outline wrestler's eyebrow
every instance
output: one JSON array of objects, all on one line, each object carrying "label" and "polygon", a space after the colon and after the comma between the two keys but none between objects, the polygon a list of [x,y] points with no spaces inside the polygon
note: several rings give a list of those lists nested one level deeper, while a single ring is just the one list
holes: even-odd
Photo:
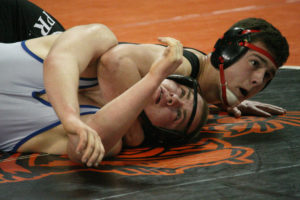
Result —
[{"label": "wrestler's eyebrow", "polygon": [[267,63],[266,59],[262,58],[260,55],[254,54],[254,56],[261,60],[266,66],[267,64]]},{"label": "wrestler's eyebrow", "polygon": [[[260,60],[267,66],[268,66],[267,63],[266,59],[265,59],[259,55],[255,54],[253,55],[258,58]],[[274,77],[276,72],[276,69],[275,71],[274,68],[268,70],[269,72],[270,74],[271,72],[272,77]]]}]

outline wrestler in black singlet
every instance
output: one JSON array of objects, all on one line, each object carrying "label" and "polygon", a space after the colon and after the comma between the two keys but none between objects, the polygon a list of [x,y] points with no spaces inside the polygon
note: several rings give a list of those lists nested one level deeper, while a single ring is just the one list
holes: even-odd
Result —
[{"label": "wrestler in black singlet", "polygon": [[63,26],[53,17],[42,9],[30,2],[26,0],[1,0],[0,13],[0,42],[5,43],[10,43],[29,39],[38,37],[52,34],[57,32],[61,32],[65,30]]}]

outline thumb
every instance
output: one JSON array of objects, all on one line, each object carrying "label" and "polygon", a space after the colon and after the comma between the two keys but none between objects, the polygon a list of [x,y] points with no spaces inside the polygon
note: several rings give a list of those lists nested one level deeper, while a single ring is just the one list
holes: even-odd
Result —
[{"label": "thumb", "polygon": [[236,118],[240,118],[242,114],[240,110],[236,107],[233,108],[233,113]]},{"label": "thumb", "polygon": [[240,110],[236,107],[232,107],[234,108],[229,108],[227,109],[228,113],[229,113],[233,115],[237,118],[240,118],[242,114]]}]

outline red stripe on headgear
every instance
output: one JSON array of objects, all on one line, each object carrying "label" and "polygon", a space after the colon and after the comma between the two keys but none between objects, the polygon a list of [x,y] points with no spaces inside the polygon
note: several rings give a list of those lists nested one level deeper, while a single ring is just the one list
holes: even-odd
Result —
[{"label": "red stripe on headgear", "polygon": [[246,42],[241,42],[239,45],[247,47],[262,54],[268,58],[269,58],[269,59],[275,66],[276,67],[278,68],[278,66],[275,61],[271,54],[265,50],[250,43],[245,41]]}]

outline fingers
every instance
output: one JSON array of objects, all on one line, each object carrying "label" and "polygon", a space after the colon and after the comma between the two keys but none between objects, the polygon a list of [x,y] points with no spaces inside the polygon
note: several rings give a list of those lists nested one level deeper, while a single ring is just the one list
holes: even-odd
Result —
[{"label": "fingers", "polygon": [[102,142],[99,142],[99,144],[100,148],[99,146],[100,151],[97,155],[99,156],[96,156],[96,161],[93,163],[95,163],[94,166],[97,167],[98,167],[99,163],[103,160],[105,154],[105,150],[103,145]]},{"label": "fingers", "polygon": [[91,166],[98,167],[99,163],[103,160],[105,152],[104,147],[101,141],[101,139],[98,134],[94,137],[96,137],[95,142],[95,146],[94,151],[91,156],[89,160],[88,161],[87,166],[89,167]]},{"label": "fingers", "polygon": [[148,73],[149,74],[154,76],[159,79],[157,80],[162,80],[168,76],[169,75],[175,72],[176,70],[180,65],[183,61],[183,48],[180,42],[177,40],[173,38],[167,37],[163,37],[159,38],[160,41],[167,44],[168,45],[165,49],[161,57],[160,55],[152,65]]},{"label": "fingers", "polygon": [[258,107],[258,105],[251,102],[245,102],[247,103],[243,103],[238,106],[239,110],[241,111],[243,115],[251,115],[265,117],[269,117],[272,115],[266,111],[265,110]]},{"label": "fingers", "polygon": [[104,147],[99,136],[95,131],[92,131],[88,133],[87,144],[87,146],[82,157],[81,161],[87,165],[89,167],[93,166],[97,167],[103,158],[105,152]]},{"label": "fingers", "polygon": [[177,40],[173,38],[169,37],[159,37],[158,39],[160,42],[165,44],[169,46],[173,46],[178,45],[176,46],[181,46],[181,43]]},{"label": "fingers", "polygon": [[158,37],[158,40],[163,43],[168,44],[172,43],[171,42],[176,40],[176,39],[169,37]]},{"label": "fingers", "polygon": [[95,136],[95,139],[94,148],[86,164],[88,167],[95,166],[93,167],[98,167],[99,164],[102,160],[104,156],[104,148],[101,141],[100,142],[100,138],[99,136]]},{"label": "fingers", "polygon": [[248,107],[251,108],[247,110],[247,114],[258,116],[265,117],[269,117],[273,116],[269,113],[265,111],[254,106]]},{"label": "fingers", "polygon": [[262,105],[257,105],[257,107],[273,115],[281,115],[286,113],[286,109],[284,109],[280,107],[274,105],[268,104],[264,104]]},{"label": "fingers", "polygon": [[[94,136],[92,134],[88,134],[87,146],[85,150],[81,160],[82,162],[83,163],[88,164],[89,159],[94,150],[95,146],[95,143],[93,142],[94,140]],[[86,166],[90,167],[89,165]]]},{"label": "fingers", "polygon": [[286,112],[286,110],[280,107],[273,105],[259,102],[255,101],[247,101],[244,105],[247,109],[247,113],[250,114],[254,114],[259,116],[268,117],[272,116],[273,115],[278,115],[285,114]]},{"label": "fingers", "polygon": [[175,58],[180,59],[182,57],[183,53],[183,47],[180,41],[176,40],[176,39],[169,37],[159,37],[158,40],[163,43],[164,43],[169,46],[165,49],[164,55],[169,55],[167,54],[172,53],[177,57]]},{"label": "fingers", "polygon": [[[264,117],[270,117],[273,115],[281,115],[286,113],[286,110],[280,107],[274,105],[263,103],[256,101],[246,100],[242,102],[239,105],[234,108],[227,109],[230,114],[234,114],[236,116],[239,114],[240,116],[243,115],[252,115]],[[239,109],[239,113],[238,112]]]},{"label": "fingers", "polygon": [[77,134],[81,137],[80,138],[79,142],[76,148],[76,152],[77,154],[81,154],[83,150],[87,145],[87,133],[86,135],[85,131],[79,131],[79,134]]},{"label": "fingers", "polygon": [[[80,163],[80,161],[84,164],[85,164],[89,167],[94,166],[98,166],[99,164],[102,160],[105,154],[105,150],[100,137],[96,131],[84,123],[80,121],[77,121],[77,123],[73,124],[72,128],[68,129],[72,131],[68,131],[70,137],[69,138],[72,143],[74,143],[74,149],[77,155],[77,159]],[[76,136],[77,140],[75,140],[71,138],[75,138],[71,136]]]}]

